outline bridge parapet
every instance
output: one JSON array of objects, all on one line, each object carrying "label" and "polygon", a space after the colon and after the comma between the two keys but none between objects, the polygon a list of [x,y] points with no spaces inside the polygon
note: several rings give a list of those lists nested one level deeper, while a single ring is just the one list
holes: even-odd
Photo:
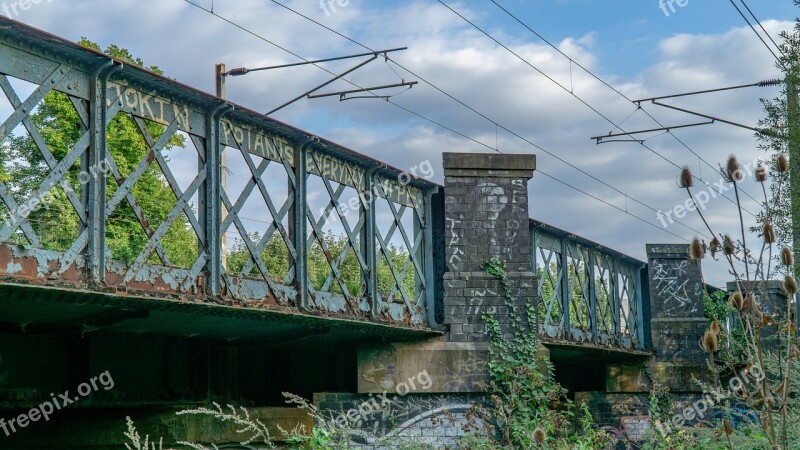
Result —
[{"label": "bridge parapet", "polygon": [[538,287],[539,301],[537,309],[539,326],[539,332],[545,339],[570,343],[614,347],[631,350],[643,350],[649,347],[646,337],[648,332],[645,308],[650,305],[647,296],[647,264],[588,240],[538,221],[530,219],[531,242],[533,246],[531,264],[539,279]]},{"label": "bridge parapet", "polygon": [[[227,305],[273,309],[427,328],[433,304],[433,284],[431,202],[441,187],[348,149],[197,90],[4,18],[0,18],[0,87],[8,99],[0,118],[0,138],[30,152],[22,159],[38,173],[23,183],[14,177],[0,180],[0,277],[9,282],[50,285],[127,295],[222,303]],[[60,130],[48,128],[48,118],[61,121]]]}]

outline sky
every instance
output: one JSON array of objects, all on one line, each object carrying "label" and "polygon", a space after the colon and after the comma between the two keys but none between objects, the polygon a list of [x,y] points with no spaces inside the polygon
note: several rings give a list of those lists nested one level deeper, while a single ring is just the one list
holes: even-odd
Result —
[{"label": "sky", "polygon": [[[721,178],[713,168],[734,152],[742,162],[764,156],[752,131],[719,123],[644,136],[644,145],[617,142],[597,145],[589,137],[611,132],[617,124],[627,131],[658,127],[646,112],[665,125],[681,125],[703,120],[645,103],[639,111],[631,99],[751,83],[780,76],[773,57],[728,0],[685,0],[661,7],[658,0],[497,0],[498,4],[574,60],[574,64],[490,1],[445,1],[452,11],[437,1],[285,0],[284,4],[372,49],[409,48],[390,55],[399,65],[378,59],[346,79],[362,87],[419,80],[411,90],[385,90],[399,107],[379,99],[362,99],[340,102],[337,97],[299,101],[272,116],[406,170],[428,161],[434,169],[432,180],[442,184],[441,152],[492,152],[536,154],[538,170],[529,186],[531,217],[644,260],[646,243],[685,242],[705,230],[699,216],[692,212],[675,224],[657,216],[685,203],[685,193],[677,187],[678,166],[686,164],[711,185]],[[104,47],[116,43],[181,82],[213,93],[215,63],[253,68],[301,61],[267,40],[306,58],[317,59],[363,52],[364,48],[268,0],[193,0],[197,7],[184,0],[40,0],[24,11],[17,2],[6,0],[3,14],[75,42],[84,36]],[[330,74],[312,66],[251,73],[228,80],[228,98],[263,113],[327,80]],[[780,87],[744,89],[672,100],[674,105],[754,126],[763,115],[760,99],[778,96]],[[791,0],[748,0],[747,4],[776,42],[780,31],[791,29],[799,10]],[[712,226],[725,233],[737,230],[738,216],[731,201],[711,198],[706,210]],[[706,261],[706,281],[722,286],[731,277],[721,265]],[[351,60],[324,64],[329,71],[342,72],[359,61]],[[340,80],[321,92],[353,89],[353,85]],[[760,188],[751,180],[743,189],[757,199]],[[761,206],[745,196],[745,207],[755,214]],[[577,66],[589,69],[619,94]],[[215,14],[248,30],[251,34],[210,13],[212,6]],[[749,226],[754,217],[745,215]]]}]

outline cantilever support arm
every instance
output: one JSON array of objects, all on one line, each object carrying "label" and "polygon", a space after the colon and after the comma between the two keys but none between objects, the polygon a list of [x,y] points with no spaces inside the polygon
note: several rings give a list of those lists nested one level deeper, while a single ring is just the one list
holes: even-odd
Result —
[{"label": "cantilever support arm", "polygon": [[[716,121],[711,120],[709,121],[689,124],[666,127],[655,128],[651,129],[621,133],[609,133],[606,135],[594,136],[589,139],[597,140],[597,144],[603,144],[605,139],[624,136],[631,136],[637,134],[642,134],[661,131],[666,131],[668,132],[674,129],[678,129],[712,124]],[[632,139],[625,142],[644,142],[641,140]],[[605,142],[619,142],[619,140],[605,141]]]},{"label": "cantilever support arm", "polygon": [[313,95],[309,94],[308,97],[310,99],[320,98],[334,96],[339,96],[341,100],[346,100],[346,95],[355,93],[368,92],[379,90],[388,89],[398,87],[411,87],[419,83],[416,81],[408,82],[402,81],[404,82],[368,88],[364,88],[349,90],[326,93]]},{"label": "cantilever support arm", "polygon": [[652,103],[659,106],[671,109],[711,120],[720,122],[746,129],[765,135],[776,136],[778,135],[773,131],[768,129],[753,127],[728,120],[708,115],[662,103],[652,100]]},{"label": "cantilever support arm", "polygon": [[281,105],[266,113],[265,115],[268,116],[281,109],[294,103],[299,100],[304,98],[324,87],[336,81],[362,67],[377,59],[379,56],[373,55],[372,57],[353,67],[329,80],[304,93]]}]

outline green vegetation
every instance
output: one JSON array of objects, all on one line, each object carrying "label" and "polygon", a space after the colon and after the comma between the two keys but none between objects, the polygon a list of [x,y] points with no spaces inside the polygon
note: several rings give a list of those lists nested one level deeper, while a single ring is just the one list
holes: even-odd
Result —
[{"label": "green vegetation", "polygon": [[[351,296],[357,297],[365,294],[365,286],[359,261],[347,238],[329,233],[325,233],[322,239],[332,258],[336,262],[341,281]],[[272,279],[278,282],[285,280],[292,265],[292,260],[285,242],[279,234],[275,233],[268,240],[260,256],[265,268]],[[331,273],[331,267],[320,243],[316,239],[308,250],[307,257],[309,283],[315,290],[322,290]],[[230,247],[227,258],[228,271],[232,273],[240,273],[251,259],[246,246],[241,240],[229,242]],[[385,300],[395,291],[397,284],[385,257],[379,257],[377,272],[377,282],[379,295]],[[405,249],[389,244],[388,251],[393,265],[400,277],[408,259],[408,254]],[[412,264],[401,282],[402,287],[410,301],[415,300],[417,275]],[[328,292],[343,294],[341,284],[332,279]],[[257,277],[261,273],[254,265],[247,275]],[[254,232],[249,238],[255,243],[260,242],[261,236]],[[394,292],[393,301],[402,301],[402,294]],[[344,251],[347,255],[341,260]]]},{"label": "green vegetation", "polygon": [[464,440],[463,448],[494,449],[548,448],[555,449],[588,449],[603,448],[613,442],[611,436],[600,430],[595,429],[591,414],[583,407],[579,426],[575,428],[575,406],[567,397],[567,391],[555,381],[554,367],[543,350],[536,333],[530,331],[536,329],[536,313],[532,304],[527,303],[527,319],[523,320],[517,310],[517,300],[507,295],[512,287],[507,277],[505,264],[497,257],[483,263],[484,270],[499,280],[503,286],[510,312],[511,328],[510,333],[491,315],[483,315],[491,341],[489,369],[490,377],[489,393],[493,405],[478,409],[473,413],[480,419],[473,422],[483,424]]},{"label": "green vegetation", "polygon": [[[20,203],[28,199],[50,172],[50,168],[30,133],[8,136],[0,146],[0,163],[3,176],[15,200]],[[32,124],[57,161],[62,160],[79,139],[85,127],[67,94],[51,91],[30,116]],[[31,213],[28,219],[42,242],[43,248],[66,251],[76,239],[80,229],[80,219],[62,187],[57,185],[45,200],[45,204]],[[120,112],[110,121],[107,132],[107,149],[123,177],[127,177],[150,149],[132,116]],[[127,262],[136,258],[147,243],[148,238],[128,202],[123,201],[107,220],[107,243],[112,258]],[[133,187],[132,193],[153,230],[163,221],[177,200],[158,165],[153,162]],[[197,259],[198,240],[186,217],[181,215],[161,241],[166,255],[174,266],[190,267]],[[68,170],[66,177],[72,190],[79,196],[81,191],[81,178],[86,179],[78,161]],[[126,50],[113,45],[106,49],[107,54],[141,67],[145,64]],[[178,134],[169,139],[164,151],[167,161],[169,153],[186,147],[186,138]],[[145,127],[154,140],[164,132],[164,126],[146,120]],[[119,189],[115,178],[109,175],[107,186],[107,200]],[[99,51],[99,45],[84,39],[79,44]],[[17,235],[16,239],[21,243],[28,243],[24,237]],[[150,257],[150,262],[159,262],[155,254]],[[160,73],[158,67],[147,67],[152,71]]]}]

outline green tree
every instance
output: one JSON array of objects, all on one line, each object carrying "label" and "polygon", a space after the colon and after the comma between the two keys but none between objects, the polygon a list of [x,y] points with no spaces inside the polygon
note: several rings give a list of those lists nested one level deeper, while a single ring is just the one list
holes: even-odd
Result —
[{"label": "green tree", "polygon": [[[779,96],[772,99],[761,99],[765,115],[759,122],[760,127],[773,131],[772,133],[758,134],[759,148],[767,154],[767,158],[771,163],[770,177],[773,182],[770,186],[768,208],[758,214],[759,225],[750,229],[754,232],[760,232],[764,223],[771,223],[775,228],[780,246],[793,248],[795,237],[800,231],[800,224],[793,224],[792,216],[796,217],[800,204],[800,192],[792,192],[792,185],[789,172],[781,172],[775,169],[777,159],[781,156],[789,156],[792,166],[797,167],[798,161],[791,162],[800,150],[800,115],[797,108],[791,108],[788,100],[790,95],[797,97],[797,91],[789,92],[790,86],[800,87],[800,20],[796,20],[793,31],[785,31],[780,34],[783,42],[779,44],[781,52],[776,66],[783,72],[786,81]],[[795,256],[795,273],[800,274],[797,268],[800,263],[800,248],[794,248]],[[779,272],[784,270],[779,264],[773,264],[774,271]],[[794,0],[795,5],[800,6],[800,0]]]},{"label": "green tree", "polygon": [[[26,200],[51,170],[31,135],[19,133],[6,138],[0,147],[0,173],[18,203]],[[56,160],[62,160],[84,132],[84,127],[72,102],[66,94],[53,91],[48,94],[29,117]],[[45,248],[63,251],[69,248],[78,236],[80,220],[62,187],[57,185],[45,199],[45,204],[31,213],[28,219]],[[133,117],[125,113],[120,113],[110,120],[107,130],[107,149],[123,177],[127,177],[145,155],[149,148]],[[107,243],[111,258],[128,262],[137,257],[148,241],[148,237],[130,205],[124,200],[107,220]],[[141,208],[142,214],[153,231],[162,223],[177,200],[161,170],[153,162],[134,186],[131,192]],[[164,251],[173,266],[189,267],[196,261],[198,254],[198,239],[185,216],[181,215],[161,240]],[[145,67],[141,59],[133,57],[128,50],[112,45],[105,50],[107,54],[136,66]],[[87,175],[81,173],[80,162],[76,162],[65,175],[73,191],[79,193],[81,189],[79,180]],[[175,134],[162,151],[168,162],[169,153],[187,146],[182,134]],[[165,131],[164,126],[146,120],[146,129],[155,140]],[[113,176],[109,176],[107,184],[107,200],[113,196],[119,186]],[[79,42],[82,46],[100,51],[98,45],[84,38]],[[158,255],[152,254],[148,262],[159,263]],[[157,67],[151,66],[148,70],[161,74]]]},{"label": "green tree", "polygon": [[[324,233],[322,238],[332,259],[338,263],[337,267],[341,280],[351,297],[359,297],[365,295],[365,290],[360,263],[346,236],[329,233]],[[268,241],[260,255],[264,267],[273,281],[282,282],[286,279],[291,265],[291,257],[283,239],[277,232]],[[315,241],[308,250],[306,258],[308,267],[308,281],[315,290],[322,290],[332,271],[327,256],[319,242]],[[377,282],[379,294],[385,301],[398,285],[386,258],[380,255],[377,270]],[[245,243],[236,239],[227,254],[228,273],[241,273],[247,263],[252,260]],[[392,264],[400,277],[409,257],[408,253],[404,248],[389,244],[388,251]],[[400,283],[407,297],[413,302],[416,297],[416,274],[412,264]],[[325,291],[338,294],[344,293],[339,282],[334,279]],[[260,270],[254,265],[245,276],[260,277]],[[261,237],[257,232],[248,237],[255,243],[260,241]],[[394,292],[393,301],[402,301],[402,293]],[[339,263],[343,251],[347,253]]]}]

